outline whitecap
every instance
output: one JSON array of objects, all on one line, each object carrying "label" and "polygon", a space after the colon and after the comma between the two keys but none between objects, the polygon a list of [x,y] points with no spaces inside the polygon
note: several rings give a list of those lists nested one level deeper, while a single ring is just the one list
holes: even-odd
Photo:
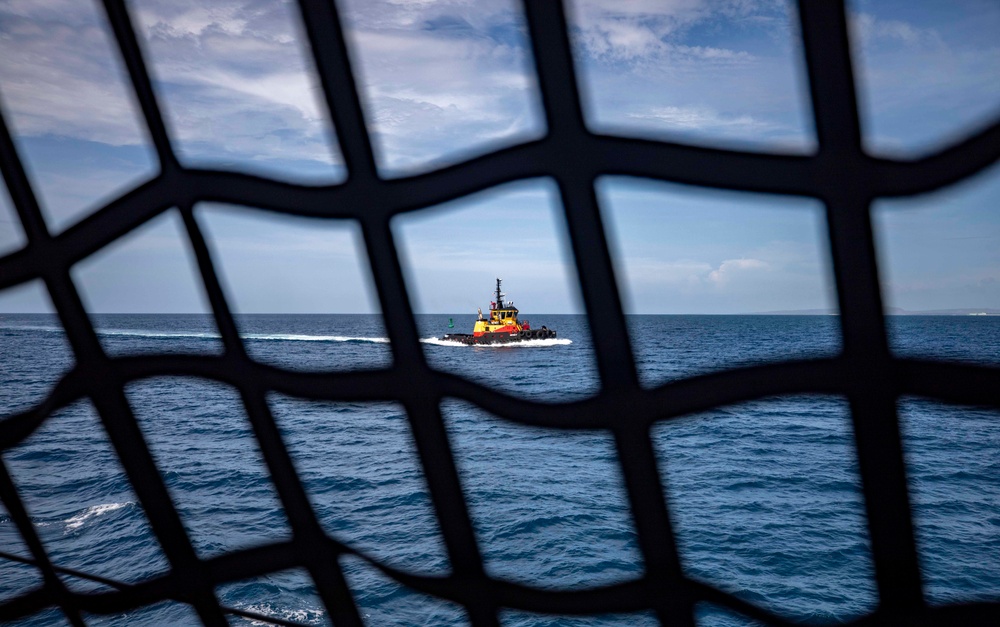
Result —
[{"label": "whitecap", "polygon": [[82,512],[64,521],[67,532],[75,530],[79,528],[88,520],[102,515],[109,512],[117,510],[132,504],[131,502],[122,502],[120,503],[111,503],[95,505],[87,508]]},{"label": "whitecap", "polygon": [[[270,603],[264,602],[250,605],[238,604],[239,609],[261,615],[294,622],[314,624],[322,623],[325,612],[321,609],[300,609],[282,608],[277,610],[272,607]],[[273,625],[273,623],[247,618],[251,625]]]}]

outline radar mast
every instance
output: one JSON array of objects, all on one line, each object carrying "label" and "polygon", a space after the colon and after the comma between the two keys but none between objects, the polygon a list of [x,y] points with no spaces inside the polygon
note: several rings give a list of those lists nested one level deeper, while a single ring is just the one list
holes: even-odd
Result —
[{"label": "radar mast", "polygon": [[496,290],[495,292],[497,309],[504,309],[503,297],[506,295],[501,292],[501,279],[497,277],[496,282]]}]

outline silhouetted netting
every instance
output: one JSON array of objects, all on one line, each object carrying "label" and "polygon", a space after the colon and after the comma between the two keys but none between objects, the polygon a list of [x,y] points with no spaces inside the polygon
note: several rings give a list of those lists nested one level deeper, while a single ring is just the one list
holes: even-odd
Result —
[{"label": "silhouetted netting", "polygon": [[[1000,409],[1000,368],[895,357],[888,350],[870,217],[873,199],[917,194],[947,186],[992,164],[1000,153],[1000,123],[928,157],[906,162],[870,157],[862,148],[844,6],[837,0],[807,0],[798,6],[818,145],[815,154],[798,156],[732,151],[594,134],[585,128],[562,3],[552,0],[527,0],[525,9],[548,131],[545,137],[418,176],[389,180],[379,178],[336,10],[329,0],[300,0],[301,14],[349,175],[345,183],[322,187],[300,186],[244,174],[183,167],[175,155],[124,1],[105,0],[105,8],[161,163],[158,177],[123,194],[59,236],[50,235],[6,124],[0,119],[0,166],[29,243],[0,260],[0,290],[37,278],[45,283],[75,355],[75,365],[37,408],[0,421],[0,453],[16,446],[63,406],[83,397],[92,401],[170,565],[166,572],[142,583],[122,584],[54,565],[4,464],[0,464],[0,495],[31,554],[18,557],[42,574],[41,586],[0,602],[0,621],[16,621],[54,607],[73,625],[83,624],[82,613],[112,614],[170,599],[192,605],[205,625],[226,625],[228,615],[254,615],[220,605],[215,586],[292,568],[307,569],[335,625],[363,624],[338,558],[358,552],[322,531],[264,398],[271,391],[309,399],[400,402],[406,408],[450,562],[449,576],[416,576],[363,557],[389,577],[413,589],[461,604],[473,625],[497,625],[503,608],[564,615],[651,610],[664,625],[694,625],[694,605],[704,600],[767,624],[788,625],[789,619],[684,575],[649,433],[655,423],[722,405],[767,396],[817,392],[841,394],[849,399],[878,595],[877,609],[857,622],[913,623],[918,615],[935,624],[1000,624],[1000,603],[972,603],[930,608],[924,603],[895,402],[904,393]],[[814,197],[825,203],[841,318],[842,352],[835,357],[740,368],[643,389],[639,383],[594,188],[596,176],[630,175],[710,187]],[[550,176],[559,187],[590,328],[603,330],[593,336],[601,387],[589,400],[553,405],[520,400],[431,368],[424,358],[389,219],[514,180]],[[606,431],[615,441],[642,558],[641,576],[622,583],[579,590],[543,589],[488,577],[442,420],[440,405],[446,397],[466,400],[527,429],[539,426]],[[198,201],[218,201],[291,214],[355,220],[361,226],[392,350],[393,365],[383,370],[341,373],[294,373],[257,363],[247,355],[192,208]],[[293,531],[293,540],[198,559],[122,389],[128,382],[166,374],[221,380],[237,388]],[[222,357],[155,355],[110,357],[103,351],[68,270],[75,263],[173,207],[180,207],[225,348]],[[103,592],[70,592],[65,577],[84,577],[112,587]]]}]

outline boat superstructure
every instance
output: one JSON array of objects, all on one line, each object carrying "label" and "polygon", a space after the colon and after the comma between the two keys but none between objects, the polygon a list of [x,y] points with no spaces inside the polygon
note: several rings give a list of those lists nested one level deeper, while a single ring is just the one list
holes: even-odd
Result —
[{"label": "boat superstructure", "polygon": [[497,277],[494,299],[490,304],[489,316],[484,316],[481,307],[478,311],[478,317],[475,323],[472,334],[446,334],[441,340],[459,342],[467,344],[484,344],[507,343],[531,340],[555,338],[557,332],[544,326],[538,329],[532,329],[528,320],[518,319],[518,310],[512,301],[504,301],[505,294],[501,291],[501,279]]}]

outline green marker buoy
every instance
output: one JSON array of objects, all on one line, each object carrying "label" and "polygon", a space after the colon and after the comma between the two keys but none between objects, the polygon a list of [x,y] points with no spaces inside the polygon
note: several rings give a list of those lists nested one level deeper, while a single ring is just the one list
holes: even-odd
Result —
[{"label": "green marker buoy", "polygon": [[449,318],[449,321],[448,328],[454,328],[453,318]]}]

